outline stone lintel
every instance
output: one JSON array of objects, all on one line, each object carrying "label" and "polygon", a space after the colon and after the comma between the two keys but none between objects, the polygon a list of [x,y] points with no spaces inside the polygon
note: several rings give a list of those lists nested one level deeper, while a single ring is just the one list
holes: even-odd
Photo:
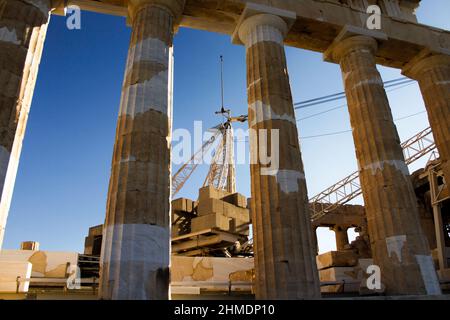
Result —
[{"label": "stone lintel", "polygon": [[[295,12],[296,20],[284,41],[285,45],[293,47],[322,53],[327,50],[341,29],[348,24],[358,27],[362,27],[362,17],[366,17],[366,13],[346,5],[337,0],[301,0],[270,0],[188,0],[179,26],[230,35],[236,30],[236,24],[245,8],[246,4],[250,2]],[[381,44],[376,56],[377,63],[386,66],[400,69],[425,47],[450,49],[450,32],[445,30],[411,21],[399,19],[382,14],[383,30],[390,39]],[[69,5],[77,5],[83,10],[126,17],[128,14],[127,1],[107,0],[98,1],[94,0],[67,0]]]},{"label": "stone lintel", "polygon": [[291,29],[295,22],[297,17],[295,12],[290,11],[268,6],[263,5],[254,3],[247,3],[245,8],[240,17],[238,21],[235,29],[232,35],[232,43],[238,45],[244,45],[239,35],[239,31],[243,23],[249,18],[256,15],[263,14],[268,14],[280,17],[286,22],[288,32]]},{"label": "stone lintel", "polygon": [[127,17],[128,13],[127,7],[103,2],[87,0],[51,0],[51,11],[52,15],[62,16],[66,16],[67,12],[67,8],[70,6],[78,6],[82,10],[103,14],[123,17]]},{"label": "stone lintel", "polygon": [[335,50],[338,45],[342,43],[342,41],[351,37],[358,36],[364,36],[372,38],[380,42],[388,40],[388,36],[383,32],[361,28],[350,25],[345,25],[342,29],[328,49],[324,52],[323,57],[324,61],[334,63],[339,63],[336,58],[335,54]]}]

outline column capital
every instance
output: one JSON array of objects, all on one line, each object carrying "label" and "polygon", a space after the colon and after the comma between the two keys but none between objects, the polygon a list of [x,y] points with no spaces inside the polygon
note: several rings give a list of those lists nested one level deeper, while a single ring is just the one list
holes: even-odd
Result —
[{"label": "column capital", "polygon": [[181,19],[185,4],[185,0],[128,0],[128,15],[127,20],[132,21],[135,15],[138,10],[145,6],[152,6],[161,7],[170,11],[173,16],[175,21],[177,25]]},{"label": "column capital", "polygon": [[[282,36],[282,41],[286,35],[288,31],[288,27],[285,21],[281,18],[277,16],[269,14],[260,14],[251,17],[247,19],[243,22],[239,28],[238,32],[239,38],[242,42],[242,43],[247,44],[249,40],[248,37],[253,30],[259,26],[267,26],[272,27],[276,29],[280,32]],[[271,35],[266,35],[269,37]]]},{"label": "column capital", "polygon": [[402,70],[402,74],[417,81],[420,75],[430,69],[438,68],[443,67],[448,67],[450,64],[450,52],[438,52],[432,51],[428,49],[424,49],[417,55],[408,63],[404,66]]},{"label": "column capital", "polygon": [[327,58],[324,60],[331,62],[340,63],[341,59],[345,56],[351,52],[356,51],[370,51],[371,54],[375,55],[378,49],[378,44],[376,40],[370,37],[364,36],[352,36],[354,37],[347,38],[335,44],[327,50],[325,54]]},{"label": "column capital", "polygon": [[351,227],[347,225],[341,225],[335,224],[337,225],[330,226],[329,229],[336,232],[337,231],[341,231],[345,232]]},{"label": "column capital", "polygon": [[253,3],[247,3],[246,7],[241,15],[234,32],[232,36],[232,43],[237,44],[246,44],[248,34],[253,29],[259,26],[270,26],[278,29],[284,38],[296,20],[296,13],[291,11],[284,10]]},{"label": "column capital", "polygon": [[335,63],[339,63],[342,57],[352,51],[361,50],[370,50],[374,55],[378,49],[378,41],[382,41],[387,40],[387,35],[379,31],[369,30],[348,25],[347,24],[340,32],[323,55],[324,61]]}]

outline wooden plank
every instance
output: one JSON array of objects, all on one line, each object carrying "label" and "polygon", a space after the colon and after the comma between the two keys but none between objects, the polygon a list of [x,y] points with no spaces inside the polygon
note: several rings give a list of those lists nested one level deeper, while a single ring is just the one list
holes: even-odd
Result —
[{"label": "wooden plank", "polygon": [[222,239],[220,235],[216,235],[214,236],[206,237],[202,239],[192,239],[192,240],[177,244],[173,244],[172,247],[172,251],[175,252],[192,249],[195,248],[208,246],[222,242]]},{"label": "wooden plank", "polygon": [[196,232],[191,233],[189,234],[176,237],[172,238],[172,242],[178,241],[186,239],[189,239],[198,235],[201,235],[207,233],[212,233],[216,231],[212,229],[206,229],[204,230],[200,230]]},{"label": "wooden plank", "polygon": [[225,247],[233,244],[240,238],[235,235],[230,234],[221,233],[216,235],[207,237],[197,238],[192,239],[181,243],[172,244],[172,251],[177,252],[185,250],[194,249],[204,247],[209,247],[217,245],[223,243],[224,248]]}]

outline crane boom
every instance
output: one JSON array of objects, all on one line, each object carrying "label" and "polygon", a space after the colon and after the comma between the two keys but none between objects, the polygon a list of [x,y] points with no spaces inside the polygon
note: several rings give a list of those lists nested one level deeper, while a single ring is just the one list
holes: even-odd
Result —
[{"label": "crane boom", "polygon": [[221,136],[222,134],[220,130],[217,130],[211,138],[203,144],[201,148],[192,156],[190,160],[186,163],[173,175],[172,180],[172,197],[178,193],[195,170],[200,162],[202,158],[204,153],[208,151],[213,145],[217,138]]},{"label": "crane boom", "polygon": [[204,153],[210,149],[214,143],[220,136],[221,140],[219,146],[216,150],[207,175],[202,186],[210,185],[217,189],[222,189],[232,193],[236,193],[236,184],[234,160],[234,136],[232,126],[232,122],[244,122],[248,120],[248,115],[243,115],[236,117],[231,117],[231,110],[225,108],[224,103],[223,59],[223,56],[220,56],[221,74],[221,110],[214,113],[223,116],[227,120],[215,127],[216,131],[212,138],[203,145],[192,157],[189,161],[182,166],[172,178],[172,197],[177,194],[201,162],[196,160],[200,154],[202,158]]}]

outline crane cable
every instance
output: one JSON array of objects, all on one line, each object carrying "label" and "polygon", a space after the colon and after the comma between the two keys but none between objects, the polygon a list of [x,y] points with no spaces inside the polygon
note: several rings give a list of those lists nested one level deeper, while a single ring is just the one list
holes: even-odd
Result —
[{"label": "crane cable", "polygon": [[[345,92],[340,92],[338,93],[324,96],[312,99],[294,103],[294,109],[297,110],[306,108],[311,107],[316,105],[343,99],[345,98]],[[415,82],[415,80],[404,77],[399,78],[387,81],[383,83],[385,89]]]},{"label": "crane cable", "polygon": [[[297,120],[296,120],[297,122],[309,119],[320,115],[325,114],[332,111],[343,108],[348,106],[347,104],[343,104],[321,112],[300,118]],[[386,91],[388,93],[399,90],[408,86],[412,85],[412,83],[409,83],[402,86],[391,89]]]}]

